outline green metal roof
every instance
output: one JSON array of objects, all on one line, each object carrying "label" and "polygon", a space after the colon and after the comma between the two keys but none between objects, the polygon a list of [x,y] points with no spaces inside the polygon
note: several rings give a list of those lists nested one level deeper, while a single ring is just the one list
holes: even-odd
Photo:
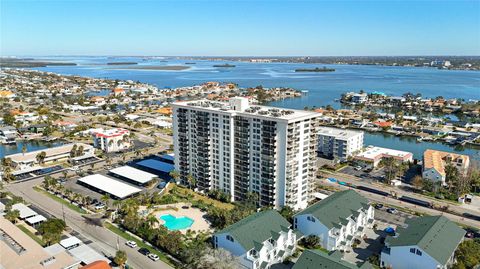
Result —
[{"label": "green metal roof", "polygon": [[444,266],[463,238],[466,232],[457,225],[443,216],[426,216],[413,219],[407,219],[406,224],[408,224],[407,228],[400,227],[397,231],[398,235],[397,237],[387,237],[386,242],[390,247],[399,246],[417,246]]},{"label": "green metal roof", "polygon": [[277,234],[281,231],[286,231],[292,225],[275,210],[268,210],[256,213],[235,223],[224,229],[216,233],[217,235],[227,233],[231,235],[247,251],[253,248],[260,248],[263,242],[271,238],[275,238],[274,234]]},{"label": "green metal roof", "polygon": [[298,213],[295,216],[310,214],[314,216],[330,229],[335,227],[339,227],[339,223],[346,224],[347,223],[347,218],[351,216],[358,216],[357,211],[362,208],[368,209],[368,200],[353,190],[345,190],[347,191],[336,192],[325,199],[318,202]]},{"label": "green metal roof", "polygon": [[337,251],[332,252],[328,254],[324,252],[317,250],[305,250],[299,258],[295,264],[292,269],[369,269],[373,268],[370,263],[366,262],[359,265],[355,264],[342,260],[343,255]]}]

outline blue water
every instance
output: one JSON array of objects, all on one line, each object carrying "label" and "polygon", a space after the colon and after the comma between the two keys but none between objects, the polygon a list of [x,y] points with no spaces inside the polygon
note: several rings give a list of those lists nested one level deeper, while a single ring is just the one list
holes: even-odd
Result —
[{"label": "blue water", "polygon": [[170,214],[166,214],[168,215],[163,215],[159,218],[166,222],[163,225],[169,230],[182,230],[190,228],[194,221],[190,218],[186,217],[178,217],[178,218]]},{"label": "blue water", "polygon": [[64,142],[60,141],[51,142],[37,141],[19,141],[15,144],[4,145],[0,144],[0,158],[2,158],[7,155],[18,153],[21,153],[22,151],[23,144],[25,144],[27,149],[27,152],[38,150],[40,150],[52,147],[59,146],[64,144]]},{"label": "blue water", "polygon": [[[149,83],[161,88],[170,87],[190,86],[208,81],[235,82],[242,87],[250,87],[260,85],[268,87],[290,87],[309,92],[300,98],[287,99],[270,103],[274,106],[302,109],[306,107],[331,105],[337,108],[341,105],[333,100],[340,98],[341,93],[348,91],[359,91],[363,89],[368,92],[378,91],[386,94],[397,95],[407,92],[421,93],[425,97],[435,97],[440,95],[449,98],[458,98],[480,100],[480,72],[472,71],[454,71],[429,68],[348,65],[333,65],[290,63],[273,63],[221,62],[237,65],[233,68],[216,68],[212,66],[220,62],[167,59],[166,63],[158,59],[146,59],[138,57],[118,57],[114,58],[100,57],[44,57],[43,60],[51,60],[76,62],[78,66],[59,66],[39,68],[34,69],[69,75],[78,75],[91,77],[130,80]],[[479,150],[471,148],[456,148],[445,144],[426,142],[417,143],[415,139],[390,136],[385,136],[381,134],[366,134],[364,143],[412,152],[417,159],[421,157],[425,149],[430,148],[467,154],[476,160],[480,160]],[[107,66],[106,62],[131,61],[137,62],[141,65],[182,65],[186,62],[195,62],[189,70],[175,71],[151,70],[133,70],[121,69],[129,66]],[[314,73],[295,73],[294,69],[314,67],[325,66],[336,68],[336,72]]]},{"label": "blue water", "polygon": [[[368,92],[379,91],[387,94],[398,95],[407,92],[421,93],[425,97],[435,97],[440,95],[449,98],[480,99],[480,72],[472,71],[453,71],[430,68],[345,65],[304,64],[300,63],[273,63],[221,62],[237,65],[233,68],[216,68],[212,66],[220,62],[204,61],[193,61],[170,59],[166,62],[162,62],[158,59],[144,59],[137,57],[116,58],[98,57],[55,57],[54,60],[76,62],[78,66],[59,66],[36,68],[35,69],[63,74],[87,76],[91,77],[130,80],[150,83],[160,88],[171,87],[189,86],[209,81],[234,82],[243,87],[262,85],[268,87],[291,87],[301,90],[307,90],[308,94],[300,98],[290,99],[274,102],[270,105],[291,108],[303,108],[307,106],[319,106],[332,105],[338,108],[339,104],[333,100],[340,98],[341,93],[348,91],[359,91],[363,89]],[[195,62],[195,65],[189,65],[191,69],[179,71],[121,69],[129,66],[107,66],[106,63],[114,61],[135,61],[142,65],[182,65],[186,62]],[[318,67],[325,66],[336,68],[336,72],[314,73],[297,73],[293,71],[298,68]],[[52,57],[43,59],[51,61]]]},{"label": "blue water", "polygon": [[423,154],[426,149],[431,149],[469,155],[472,159],[480,162],[480,151],[478,148],[470,147],[453,146],[441,143],[424,141],[419,142],[413,137],[402,137],[389,134],[377,133],[369,133],[365,132],[364,141],[365,146],[371,145],[405,151],[413,153],[414,159],[422,159]]}]

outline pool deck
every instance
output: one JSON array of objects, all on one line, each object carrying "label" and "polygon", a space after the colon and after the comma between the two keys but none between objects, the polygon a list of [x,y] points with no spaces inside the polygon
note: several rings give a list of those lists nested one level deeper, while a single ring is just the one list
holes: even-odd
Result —
[{"label": "pool deck", "polygon": [[[200,209],[190,207],[189,203],[178,203],[176,204],[164,205],[158,206],[151,210],[150,214],[154,214],[159,220],[159,224],[162,225],[164,224],[164,221],[159,217],[163,215],[170,214],[176,217],[180,217],[185,216],[195,220],[190,228],[182,230],[178,230],[182,233],[185,234],[187,230],[191,230],[196,232],[200,232],[202,231],[207,232],[211,232],[210,225],[205,219],[206,212],[201,212]],[[140,207],[140,212],[147,209],[144,207]],[[182,206],[188,206],[188,209],[183,209]],[[179,210],[172,209],[174,208]]]}]

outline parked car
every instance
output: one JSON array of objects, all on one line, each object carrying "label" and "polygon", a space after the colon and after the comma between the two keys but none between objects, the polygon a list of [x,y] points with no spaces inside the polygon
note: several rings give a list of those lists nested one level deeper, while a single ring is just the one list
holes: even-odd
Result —
[{"label": "parked car", "polygon": [[395,214],[399,211],[398,210],[394,208],[388,208],[387,211],[388,213]]},{"label": "parked car", "polygon": [[97,203],[96,205],[95,203],[95,208],[96,210],[100,210],[104,208],[105,208],[105,204],[101,203]]},{"label": "parked car", "polygon": [[150,254],[150,251],[146,248],[141,248],[137,251],[140,253],[146,256]]},{"label": "parked car", "polygon": [[356,165],[355,170],[358,171],[362,170],[362,167],[361,166],[357,166]]},{"label": "parked car", "polygon": [[134,241],[127,241],[126,244],[128,246],[132,248],[133,248],[137,247],[137,243]]},{"label": "parked car", "polygon": [[149,255],[148,253],[148,258],[149,258],[154,261],[158,261],[159,260],[159,256],[155,254],[151,253]]},{"label": "parked car", "polygon": [[377,204],[373,207],[376,209],[381,209],[385,206],[382,204]]}]

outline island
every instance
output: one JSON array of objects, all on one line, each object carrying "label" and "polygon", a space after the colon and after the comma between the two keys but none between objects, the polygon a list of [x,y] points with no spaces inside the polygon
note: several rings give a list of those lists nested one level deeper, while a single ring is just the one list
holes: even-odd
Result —
[{"label": "island", "polygon": [[0,67],[3,68],[34,68],[38,67],[57,66],[74,66],[78,65],[76,63],[68,62],[60,62],[38,61],[33,60],[35,59],[28,58],[0,58]]},{"label": "island", "polygon": [[328,68],[324,67],[323,68],[315,67],[317,68],[309,69],[305,68],[295,69],[295,72],[333,72],[336,70],[332,68]]},{"label": "island", "polygon": [[136,65],[139,63],[135,62],[108,62],[107,65]]},{"label": "island", "polygon": [[222,64],[218,65],[213,65],[213,67],[216,67],[229,68],[235,67],[235,65],[227,64]]}]

